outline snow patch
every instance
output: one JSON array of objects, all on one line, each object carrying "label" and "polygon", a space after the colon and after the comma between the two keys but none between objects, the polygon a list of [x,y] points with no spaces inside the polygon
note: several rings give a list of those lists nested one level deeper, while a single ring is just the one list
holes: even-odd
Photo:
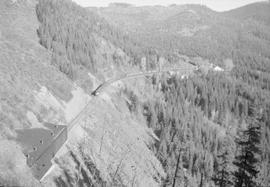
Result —
[{"label": "snow patch", "polygon": [[44,128],[46,127],[42,125],[38,120],[36,116],[33,112],[29,111],[27,111],[26,116],[28,120],[32,125],[33,126],[35,126],[37,128]]},{"label": "snow patch", "polygon": [[181,79],[187,79],[188,77],[189,76],[185,74],[181,76]]},{"label": "snow patch", "polygon": [[92,81],[93,85],[93,88],[97,88],[100,84],[100,81],[94,76],[90,73],[88,73],[88,75]]},{"label": "snow patch", "polygon": [[211,63],[210,66],[210,68],[214,71],[223,72],[224,70],[224,69],[218,66],[215,66],[215,65]]},{"label": "snow patch", "polygon": [[85,93],[81,88],[77,88],[77,89],[72,91],[73,98],[67,103],[65,103],[65,115],[67,122],[69,122],[79,114],[87,104],[90,100],[90,96]]},{"label": "snow patch", "polygon": [[[56,111],[60,113],[61,112],[63,112],[65,117],[65,122],[69,122],[79,114],[87,104],[90,100],[90,96],[85,93],[81,88],[77,87],[72,92],[73,97],[72,98],[69,102],[66,102],[62,100],[55,98],[46,87],[42,86],[39,92],[35,92],[35,99],[41,104],[48,109],[52,108]],[[36,119],[33,119],[33,115],[29,113],[29,117],[32,121]]]},{"label": "snow patch", "polygon": [[218,66],[217,65],[214,69],[214,71],[218,71],[223,72],[225,70],[223,69]]},{"label": "snow patch", "polygon": [[42,86],[39,92],[36,92],[35,90],[36,95],[35,96],[36,100],[40,102],[42,105],[48,109],[51,107],[57,110],[63,110],[64,108],[64,106],[50,93],[46,87]]}]

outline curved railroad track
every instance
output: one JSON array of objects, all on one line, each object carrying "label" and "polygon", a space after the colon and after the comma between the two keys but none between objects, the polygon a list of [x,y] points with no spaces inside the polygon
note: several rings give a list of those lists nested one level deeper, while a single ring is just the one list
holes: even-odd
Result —
[{"label": "curved railroad track", "polygon": [[[43,145],[43,148],[36,147],[36,150],[26,154],[30,155],[27,159],[27,163],[32,163],[28,165],[31,167],[36,178],[41,181],[43,180],[44,176],[46,176],[52,166],[51,161],[57,153],[66,142],[68,140],[68,136],[73,128],[77,125],[80,120],[85,117],[87,111],[91,103],[91,100],[95,97],[92,97],[87,103],[80,113],[73,119],[69,122],[67,126],[62,126],[56,127],[59,125],[55,125],[51,124],[55,127],[53,128],[59,129],[57,132],[46,145]],[[114,83],[118,81],[125,80],[133,78],[137,78],[146,76],[150,76],[156,74],[160,74],[168,72],[174,72],[189,71],[193,68],[172,68],[168,69],[159,71],[152,71],[144,72],[129,74],[116,78],[110,79],[99,85],[91,94],[93,96],[98,96],[102,92],[109,86]]]}]

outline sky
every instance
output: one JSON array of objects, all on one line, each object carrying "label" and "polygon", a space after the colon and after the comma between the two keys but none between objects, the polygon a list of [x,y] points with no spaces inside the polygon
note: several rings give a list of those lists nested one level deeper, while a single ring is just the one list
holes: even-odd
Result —
[{"label": "sky", "polygon": [[97,7],[101,7],[108,6],[109,3],[116,2],[122,2],[132,4],[137,6],[150,5],[164,5],[166,6],[172,4],[201,4],[201,3],[209,7],[214,10],[219,11],[223,11],[232,9],[248,4],[260,1],[264,1],[262,0],[72,0],[74,1],[78,4],[84,7],[88,7],[90,6]]}]

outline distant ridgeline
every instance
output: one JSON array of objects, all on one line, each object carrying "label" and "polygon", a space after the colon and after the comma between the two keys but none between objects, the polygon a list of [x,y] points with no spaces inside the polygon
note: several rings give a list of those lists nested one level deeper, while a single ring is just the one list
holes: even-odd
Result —
[{"label": "distant ridgeline", "polygon": [[[222,73],[218,72],[200,73],[185,80],[177,76],[165,76],[159,79],[152,77],[151,83],[156,90],[148,93],[154,93],[158,91],[160,95],[142,101],[132,93],[126,92],[132,102],[131,112],[143,111],[149,127],[153,129],[159,140],[151,147],[169,176],[164,180],[164,185],[173,186],[212,186],[216,185],[255,186],[270,186],[270,80],[270,27],[263,21],[258,21],[260,15],[253,19],[249,12],[240,10],[245,13],[240,20],[227,15],[231,13],[217,13],[205,7],[195,5],[162,7],[147,7],[147,14],[141,14],[140,8],[120,3],[120,8],[110,7],[100,10],[102,16],[115,21],[123,20],[122,31],[112,26],[94,12],[90,12],[68,1],[40,0],[37,6],[37,14],[41,25],[38,31],[41,44],[53,52],[52,63],[72,79],[76,79],[74,71],[78,68],[84,68],[94,73],[97,73],[97,63],[93,57],[96,51],[96,36],[102,37],[125,51],[131,58],[130,64],[139,64],[142,56],[149,55],[147,59],[160,55],[160,51],[167,55],[167,59],[178,62],[177,57],[181,54],[194,57],[202,57],[224,68],[224,59],[231,59],[234,65],[230,72]],[[140,107],[143,110],[134,110]],[[126,9],[125,13],[121,8]]]},{"label": "distant ridgeline", "polygon": [[111,3],[110,2],[109,7],[123,7],[121,8],[133,7],[134,5],[126,3]]},{"label": "distant ridgeline", "polygon": [[[162,94],[162,99],[153,97],[143,104],[143,110],[149,126],[154,130],[159,139],[153,149],[168,174],[168,178],[163,182],[168,186],[251,186],[270,186],[270,52],[270,34],[269,17],[270,7],[269,3],[256,3],[231,11],[223,13],[216,12],[205,7],[194,5],[162,7],[136,7],[119,9],[110,7],[101,9],[101,15],[107,19],[116,22],[136,40],[146,46],[156,48],[168,55],[170,59],[180,54],[195,57],[201,57],[223,68],[226,64],[223,59],[230,59],[233,63],[233,67],[229,73],[210,72],[206,74],[201,73],[183,80],[178,76],[159,79],[153,78],[153,84]],[[131,93],[130,98],[136,98]]]}]

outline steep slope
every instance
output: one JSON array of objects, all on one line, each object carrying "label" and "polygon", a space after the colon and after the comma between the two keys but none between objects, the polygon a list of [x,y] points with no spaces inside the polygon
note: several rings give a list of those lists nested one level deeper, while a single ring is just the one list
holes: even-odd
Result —
[{"label": "steep slope", "polygon": [[[192,5],[163,7],[135,7],[123,4],[118,4],[105,8],[84,9],[68,0],[41,0],[37,2],[26,0],[13,1],[5,0],[0,3],[0,78],[0,118],[0,186],[182,186],[217,186],[223,179],[219,176],[226,171],[226,182],[232,185],[233,174],[242,169],[233,163],[244,152],[237,138],[245,141],[244,132],[253,125],[259,125],[261,136],[260,142],[255,145],[262,153],[252,151],[257,160],[253,165],[258,174],[248,178],[263,186],[269,186],[270,156],[269,158],[270,91],[269,25],[256,21],[241,21],[201,6]],[[27,148],[18,138],[18,130],[30,129],[39,130],[47,129],[46,123],[69,125],[73,122],[68,135],[68,140],[52,160],[53,166],[40,183],[33,177],[22,152]],[[91,91],[103,81],[130,73],[169,67],[183,67],[187,69],[177,73],[171,72],[160,75],[137,79],[127,79],[110,85],[96,97],[90,96]],[[117,25],[109,24],[106,20]],[[124,27],[118,29],[119,24]],[[213,63],[222,65],[217,67]]]},{"label": "steep slope", "polygon": [[74,88],[72,83],[52,66],[50,64],[50,55],[43,47],[39,45],[36,30],[38,26],[38,22],[35,15],[35,5],[27,1],[20,1],[16,2],[10,1],[1,1],[0,4],[0,31],[1,29],[0,46],[1,50],[0,55],[1,60],[0,67],[1,86],[0,89],[1,105],[0,110],[1,120],[0,125],[1,131],[0,135],[1,147],[1,168],[0,181],[8,184],[12,186],[27,186],[36,185],[26,164],[26,159],[19,147],[14,141],[16,136],[15,129],[36,127],[44,128],[40,123],[47,120],[56,120],[61,117],[64,122],[63,113],[62,113],[42,105],[35,99],[36,94],[42,86],[46,86],[55,96],[64,101],[70,100],[72,96],[71,91]]},{"label": "steep slope", "polygon": [[[113,43],[118,40],[109,34],[107,30],[93,32],[87,34],[84,26],[89,28],[96,22],[92,14],[84,13],[86,21],[81,23],[83,27],[76,32],[70,31],[70,35],[66,35],[65,39],[72,41],[72,37],[88,36],[92,46],[76,43],[70,43],[72,55],[63,50],[63,38],[62,34],[48,36],[43,41],[41,29],[47,34],[55,34],[53,30],[48,31],[42,25],[42,20],[48,19],[49,15],[43,14],[43,19],[36,8],[37,1],[12,1],[6,0],[0,2],[0,32],[0,56],[1,60],[0,67],[0,93],[1,103],[0,112],[1,117],[0,128],[0,142],[1,146],[0,157],[0,185],[9,186],[57,186],[64,183],[72,185],[79,181],[81,185],[89,185],[105,183],[109,185],[128,185],[132,183],[139,185],[157,186],[165,176],[163,169],[154,154],[148,148],[153,140],[152,130],[148,129],[143,118],[139,120],[131,115],[127,106],[125,98],[113,93],[109,95],[105,94],[95,99],[91,98],[90,91],[104,80],[120,75],[124,72],[137,71],[137,66],[133,67],[129,56],[120,48]],[[16,141],[17,137],[16,130],[31,129],[46,129],[45,123],[68,125],[83,109],[85,105],[90,102],[89,106],[76,122],[74,129],[69,134],[70,139],[58,154],[54,161],[54,166],[44,179],[43,183],[39,183],[32,175],[30,169],[26,164],[26,158],[22,151],[28,146]],[[86,11],[69,1],[52,1],[42,6],[47,10],[51,8],[57,12],[65,11],[68,6],[73,21],[69,22],[60,16],[57,21],[69,24],[73,28],[79,27],[74,20],[83,19],[76,11],[81,12]],[[66,71],[66,67],[71,68],[77,72],[77,76],[70,76],[70,71]],[[93,60],[85,59],[85,54],[92,54]],[[95,63],[95,66],[87,66],[89,62]],[[50,28],[61,29],[62,24],[58,23],[59,27]],[[59,4],[64,5],[61,9],[57,10]],[[52,37],[51,47],[48,42]],[[116,88],[112,87],[108,90],[112,91]]]},{"label": "steep slope", "polygon": [[20,111],[23,113],[30,109],[25,106],[27,102],[30,106],[33,101],[33,90],[38,91],[43,86],[50,87],[52,92],[65,101],[67,101],[72,97],[70,91],[73,87],[70,81],[64,76],[57,71],[54,67],[50,65],[50,54],[39,45],[35,27],[38,27],[38,23],[35,16],[35,10],[34,5],[22,2],[18,2],[18,4],[13,4],[9,1],[2,1],[1,4],[1,78],[1,96],[3,103],[3,110],[20,120],[17,122],[12,120],[13,128],[21,128],[31,126],[23,114],[17,113],[18,116],[15,115],[16,110]]},{"label": "steep slope", "polygon": [[[170,77],[158,77],[151,79],[154,89],[157,93],[161,92],[157,99],[153,96],[143,104],[143,113],[146,117],[148,124],[155,132],[160,141],[156,143],[153,149],[161,162],[167,174],[164,185],[173,186],[211,186],[223,184],[238,186],[243,178],[259,186],[269,186],[269,155],[269,149],[270,141],[269,136],[270,77],[269,38],[270,28],[266,21],[269,13],[264,7],[254,4],[247,10],[252,10],[255,18],[242,19],[222,13],[214,12],[206,7],[198,6],[180,6],[164,7],[160,6],[150,7],[110,7],[98,9],[99,14],[117,24],[121,24],[123,30],[129,33],[132,37],[145,46],[152,47],[158,54],[163,53],[169,61],[174,61],[175,57],[193,56],[200,68],[197,75],[188,78],[176,76]],[[258,141],[252,145],[259,148],[251,151],[255,161],[246,167],[242,165],[246,160],[242,159],[246,153],[243,149],[252,144],[246,142],[248,135],[253,129],[257,129],[256,136],[260,137]],[[204,71],[203,65],[208,63],[211,67],[216,64],[229,71]],[[242,12],[241,8],[234,11],[248,16],[248,12]],[[151,19],[151,15],[154,15],[161,19]],[[251,173],[249,168],[255,168],[256,172]],[[145,19],[139,16],[143,15]]]}]

